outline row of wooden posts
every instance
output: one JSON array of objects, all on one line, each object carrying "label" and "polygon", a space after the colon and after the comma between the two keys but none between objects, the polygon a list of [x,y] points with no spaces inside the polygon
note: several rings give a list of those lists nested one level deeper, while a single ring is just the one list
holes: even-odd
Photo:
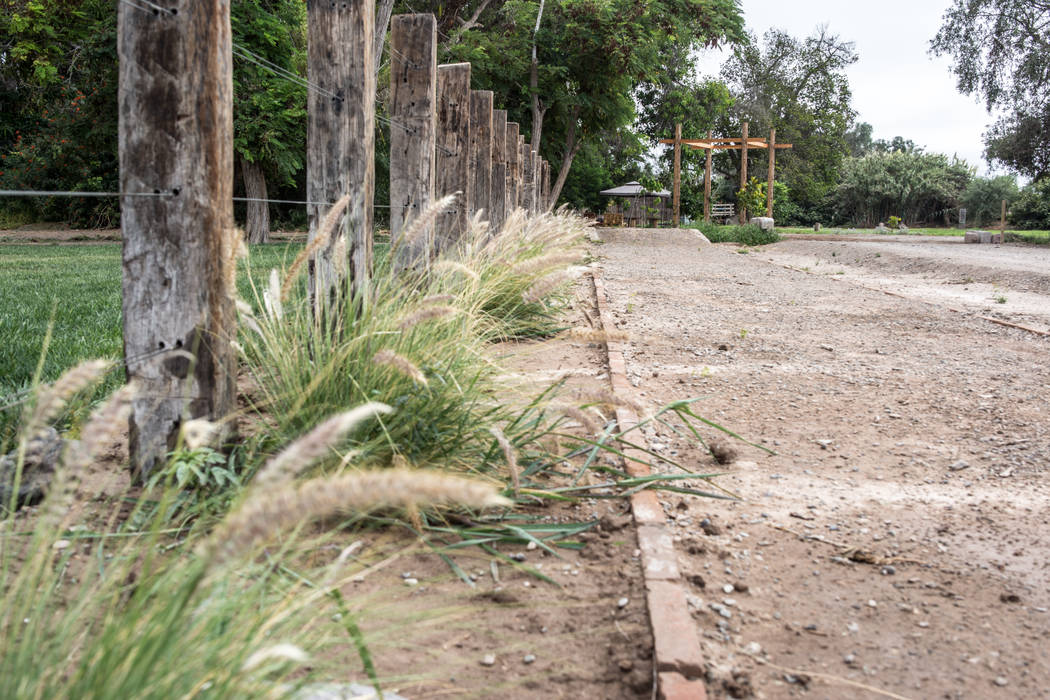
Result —
[{"label": "row of wooden posts", "polygon": [[[140,385],[129,422],[132,467],[140,476],[155,471],[175,444],[184,418],[224,419],[234,407],[236,394],[235,317],[231,282],[237,244],[233,232],[233,108],[230,0],[171,0],[164,7],[119,3],[118,28],[121,192],[122,198],[124,348],[127,377]],[[495,108],[493,92],[470,90],[470,64],[437,65],[436,23],[432,14],[393,17],[391,25],[390,161],[391,233],[394,240],[433,199],[461,192],[456,204],[426,234],[400,250],[399,267],[415,266],[453,244],[479,211],[497,228],[516,207],[535,213],[549,209],[550,170],[503,111]],[[375,0],[307,3],[308,51],[307,205],[312,242],[330,205],[348,193],[353,196],[338,232],[308,263],[311,290],[331,289],[347,274],[355,290],[367,293],[372,273],[376,59]]]}]

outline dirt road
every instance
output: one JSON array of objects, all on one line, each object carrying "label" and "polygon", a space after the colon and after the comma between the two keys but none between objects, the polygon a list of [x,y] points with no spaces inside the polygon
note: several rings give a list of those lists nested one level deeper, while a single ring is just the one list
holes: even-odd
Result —
[{"label": "dirt road", "polygon": [[[992,314],[1031,326],[1050,327],[1050,256],[1046,250],[930,242],[790,241],[748,251],[671,234],[606,230],[597,252],[617,324],[632,336],[628,373],[639,399],[654,408],[676,398],[704,397],[696,406],[703,415],[777,452],[774,456],[744,445],[720,483],[740,495],[741,502],[664,498],[669,521],[675,526],[681,567],[691,580],[691,610],[708,658],[709,693],[714,697],[1050,698],[1050,487],[1050,339],[979,319]],[[697,470],[720,469],[711,458],[663,427],[647,435],[655,449]]]}]

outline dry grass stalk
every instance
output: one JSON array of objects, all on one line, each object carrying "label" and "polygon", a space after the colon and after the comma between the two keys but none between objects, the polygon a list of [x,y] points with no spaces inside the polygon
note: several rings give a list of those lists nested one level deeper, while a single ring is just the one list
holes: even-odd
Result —
[{"label": "dry grass stalk", "polygon": [[447,259],[436,262],[432,267],[433,272],[449,271],[459,273],[475,281],[481,280],[478,273],[463,263]]},{"label": "dry grass stalk", "polygon": [[457,198],[461,193],[457,192],[446,196],[438,200],[433,201],[422,211],[418,217],[402,230],[397,239],[392,242],[391,251],[395,250],[402,245],[411,245],[428,230],[439,216],[454,204]]},{"label": "dry grass stalk", "polygon": [[430,306],[426,306],[416,311],[400,322],[399,327],[402,331],[408,330],[421,323],[430,320],[441,318],[455,314],[457,310],[453,307],[445,305],[434,305]]},{"label": "dry grass stalk", "polygon": [[246,659],[241,668],[241,672],[249,672],[270,661],[304,663],[308,662],[308,655],[298,646],[287,643],[280,643],[254,652]]},{"label": "dry grass stalk", "polygon": [[225,230],[221,244],[224,266],[222,270],[224,289],[229,298],[235,298],[236,292],[237,261],[242,258],[247,258],[248,250],[244,241],[245,237],[243,229],[233,227]]},{"label": "dry grass stalk", "polygon": [[595,434],[599,432],[600,428],[591,415],[586,411],[576,406],[565,404],[555,404],[550,407],[556,411],[578,422],[590,434]]},{"label": "dry grass stalk", "polygon": [[110,360],[94,359],[85,361],[66,371],[51,386],[41,387],[35,409],[28,423],[25,434],[31,437],[36,429],[54,420],[73,396],[98,382],[114,365]]},{"label": "dry grass stalk", "polygon": [[438,294],[436,295],[431,295],[424,298],[420,303],[422,306],[450,304],[456,300],[456,296],[451,294]]},{"label": "dry grass stalk", "polygon": [[377,364],[384,365],[392,368],[411,379],[420,385],[427,386],[428,382],[423,372],[414,364],[406,358],[389,349],[385,349],[380,351],[373,357],[373,361]]},{"label": "dry grass stalk", "polygon": [[302,265],[319,250],[328,244],[351,198],[349,193],[342,196],[328,211],[316,230],[316,235],[296,257],[289,268],[281,287],[279,298],[285,301]]},{"label": "dry grass stalk", "polygon": [[494,436],[501,448],[511,476],[513,493],[517,498],[520,488],[520,477],[516,454],[514,450],[513,446],[503,432],[497,426],[491,426],[489,432]]},{"label": "dry grass stalk", "polygon": [[281,298],[281,287],[279,274],[276,268],[271,268],[267,289],[263,291],[263,296],[264,304],[268,317],[272,320],[281,320],[283,316],[283,306]]},{"label": "dry grass stalk", "polygon": [[370,402],[334,416],[321,423],[307,434],[292,443],[260,469],[254,478],[253,483],[260,487],[268,488],[287,482],[324,456],[353,429],[365,420],[379,415],[392,413],[393,409],[387,405],[379,402]]},{"label": "dry grass stalk", "polygon": [[500,496],[493,485],[439,472],[404,469],[388,469],[371,471],[355,471],[333,477],[312,479],[293,488],[269,489],[257,493],[226,519],[213,535],[209,547],[219,562],[237,555],[250,555],[256,544],[304,521],[382,508],[398,508],[458,505],[474,508],[480,508],[510,505],[510,501]]}]

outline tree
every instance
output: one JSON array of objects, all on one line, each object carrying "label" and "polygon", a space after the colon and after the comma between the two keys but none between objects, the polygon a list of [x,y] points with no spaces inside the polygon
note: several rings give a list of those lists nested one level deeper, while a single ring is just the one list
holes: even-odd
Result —
[{"label": "tree", "polygon": [[[777,152],[777,176],[787,185],[793,198],[810,216],[837,183],[840,164],[849,151],[846,135],[855,115],[851,105],[851,93],[844,69],[858,60],[853,44],[829,33],[826,28],[821,28],[802,42],[780,30],[772,29],[764,35],[761,43],[752,35],[723,66],[722,75],[735,101],[732,109],[720,125],[721,134],[739,135],[742,121],[750,121],[750,135],[760,138],[776,127],[778,143],[793,143],[793,149]],[[729,157],[718,158],[720,171],[730,179],[740,168],[740,151],[729,151]],[[757,150],[750,150],[761,164],[768,156]]]},{"label": "tree", "polygon": [[[500,2],[454,0],[416,4],[416,10],[434,10],[439,19],[439,31],[445,34],[441,55],[447,59],[472,62],[474,83],[481,89],[491,89],[503,99],[511,120],[520,123],[527,138],[558,170],[552,186],[552,199],[557,197],[566,183],[574,160],[584,147],[629,125],[635,117],[634,90],[644,79],[667,68],[662,62],[670,42],[693,48],[742,37],[742,18],[734,0],[546,0],[537,31],[540,3],[532,0],[507,0]],[[535,45],[537,61],[531,61]]]},{"label": "tree", "polygon": [[1018,201],[1014,204],[1010,213],[1011,221],[1020,229],[1050,229],[1050,177],[1031,183],[1022,189]]},{"label": "tree", "polygon": [[962,195],[962,202],[967,209],[968,219],[972,221],[974,226],[986,225],[990,222],[998,221],[1001,215],[1001,203],[1005,200],[1008,206],[1012,205],[1020,196],[1016,180],[1013,176],[1006,175],[990,178],[976,177],[971,180]]},{"label": "tree", "polygon": [[950,56],[960,92],[980,97],[990,112],[997,107],[1009,111],[986,135],[986,157],[993,162],[999,162],[1015,171],[1038,179],[1050,173],[1050,131],[1045,126],[1050,110],[1050,3],[1046,0],[956,0],[944,15],[942,26],[930,44],[934,54]]},{"label": "tree", "polygon": [[[234,82],[234,145],[244,184],[247,201],[246,235],[250,243],[266,242],[269,232],[268,177],[283,185],[292,185],[296,174],[304,168],[306,133],[306,89],[286,77],[275,75],[274,68],[295,75],[306,75],[306,57],[305,4],[295,0],[234,0],[231,9],[231,23],[235,45]],[[263,67],[262,62],[270,63],[271,68]]]}]

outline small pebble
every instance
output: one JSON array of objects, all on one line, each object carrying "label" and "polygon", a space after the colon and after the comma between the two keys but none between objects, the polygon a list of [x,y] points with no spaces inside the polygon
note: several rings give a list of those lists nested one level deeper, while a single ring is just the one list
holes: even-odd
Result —
[{"label": "small pebble", "polygon": [[994,681],[995,685],[1002,687],[1008,685],[1008,681],[1005,677],[999,676]]},{"label": "small pebble", "polygon": [[418,585],[419,582],[418,579],[410,577],[403,579],[403,583],[408,586],[413,586]]},{"label": "small pebble", "polygon": [[537,545],[535,541],[531,541],[527,543],[526,549],[530,551],[537,549]]},{"label": "small pebble", "polygon": [[618,600],[617,605],[621,609],[626,607],[629,603],[629,599],[627,597],[623,597]]},{"label": "small pebble", "polygon": [[511,554],[511,559],[518,562],[522,562],[526,561],[526,555],[519,552]]},{"label": "small pebble", "polygon": [[843,657],[844,664],[851,665],[855,663],[856,659],[855,655],[851,654],[848,654]]},{"label": "small pebble", "polygon": [[745,650],[748,654],[754,655],[758,655],[762,653],[762,648],[760,644],[756,642],[751,642],[746,645]]},{"label": "small pebble", "polygon": [[57,541],[53,545],[53,549],[62,550],[68,548],[71,544],[69,540],[62,539]]},{"label": "small pebble", "polygon": [[874,608],[878,606],[878,603],[874,600],[869,600],[867,603],[868,606]]},{"label": "small pebble", "polygon": [[725,584],[722,589],[724,593],[728,594],[733,593],[735,589],[733,585],[734,584]]},{"label": "small pebble", "polygon": [[523,663],[527,665],[531,664],[536,661],[536,656],[532,654],[526,654],[523,658]]},{"label": "small pebble", "polygon": [[486,654],[483,658],[480,663],[484,666],[491,666],[495,665],[496,660],[495,656],[491,654]]},{"label": "small pebble", "polygon": [[627,659],[623,659],[618,662],[618,666],[621,671],[626,673],[633,669],[633,662]]},{"label": "small pebble", "polygon": [[884,566],[881,570],[881,575],[888,576],[895,575],[896,571],[895,567],[891,566]]}]

